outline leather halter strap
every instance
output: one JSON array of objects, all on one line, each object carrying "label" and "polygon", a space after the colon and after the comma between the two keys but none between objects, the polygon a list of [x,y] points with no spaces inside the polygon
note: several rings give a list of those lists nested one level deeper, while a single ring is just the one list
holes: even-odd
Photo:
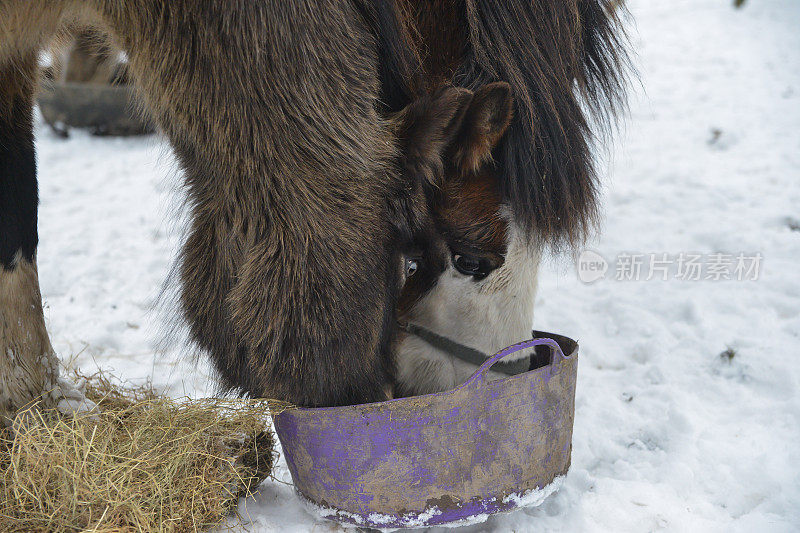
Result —
[{"label": "leather halter strap", "polygon": [[[408,323],[399,325],[402,330],[419,338],[431,346],[451,356],[476,366],[482,365],[489,357],[481,351],[465,345],[431,331],[419,325]],[[509,375],[514,375],[528,371],[531,366],[530,357],[508,362],[501,361],[494,364],[490,370]]]}]

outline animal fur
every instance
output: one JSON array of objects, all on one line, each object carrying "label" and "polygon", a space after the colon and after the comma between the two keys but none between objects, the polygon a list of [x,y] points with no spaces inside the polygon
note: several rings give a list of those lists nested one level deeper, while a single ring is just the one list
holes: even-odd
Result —
[{"label": "animal fur", "polygon": [[493,81],[505,81],[511,86],[515,107],[514,119],[495,152],[502,196],[529,237],[556,246],[579,243],[593,227],[597,217],[597,175],[592,156],[592,146],[598,128],[602,129],[624,105],[624,85],[628,62],[620,18],[626,12],[621,2],[610,0],[578,0],[550,1],[534,0],[400,0],[408,17],[412,19],[424,70],[423,77],[432,89],[443,82],[474,89]]},{"label": "animal fur", "polygon": [[[540,250],[513,219],[501,196],[498,173],[490,155],[513,119],[509,85],[495,82],[474,93],[462,89],[462,94],[469,97],[457,123],[441,150],[437,176],[427,195],[433,219],[415,235],[416,250],[412,251],[419,265],[417,273],[406,281],[399,303],[401,321],[421,325],[430,330],[489,354],[528,337],[532,323]],[[397,391],[399,395],[415,395],[450,389],[467,379],[477,369],[474,365],[460,361],[430,345],[418,337],[402,333],[397,350]],[[478,259],[490,268],[485,277],[467,275],[455,269],[455,258],[462,254]],[[431,107],[418,104],[406,111],[406,120],[412,124],[430,125]],[[414,120],[408,115],[418,106],[419,119]],[[405,150],[405,158],[417,162],[413,152]]]},{"label": "animal fur", "polygon": [[[597,128],[606,126],[623,103],[624,74],[627,61],[618,17],[625,11],[618,3],[601,0],[569,0],[561,2],[470,0],[401,0],[403,14],[419,52],[421,68],[428,91],[449,83],[477,89],[494,80],[508,82],[514,109],[513,117],[498,124],[493,135],[489,124],[474,116],[465,118],[462,130],[470,134],[455,137],[444,158],[446,164],[438,193],[433,196],[434,221],[415,240],[416,274],[408,280],[400,297],[400,320],[417,323],[436,333],[489,354],[528,337],[533,320],[539,261],[544,245],[578,244],[592,228],[597,214],[597,176],[591,152]],[[397,348],[398,393],[404,395],[448,390],[465,380],[477,369],[412,335],[402,333]],[[485,276],[467,276],[455,268],[456,257],[464,253],[492,268]]]},{"label": "animal fur", "polygon": [[[128,55],[130,72],[147,108],[164,130],[184,171],[192,225],[180,258],[181,306],[194,341],[210,355],[227,387],[255,396],[271,396],[304,405],[334,405],[384,399],[386,382],[392,382],[396,308],[403,279],[402,256],[438,241],[441,255],[442,238],[431,231],[458,231],[457,210],[447,211],[447,197],[479,202],[480,224],[469,224],[463,238],[489,247],[495,263],[506,259],[508,227],[499,222],[499,204],[506,205],[529,241],[574,241],[594,217],[596,180],[589,152],[591,134],[581,103],[610,110],[617,94],[621,62],[614,19],[604,0],[550,2],[475,0],[400,1],[362,0],[313,0],[216,3],[185,0],[0,0],[0,140],[0,208],[0,275],[7,281],[22,267],[35,273],[36,189],[31,117],[36,56],[63,28],[89,22],[101,28]],[[469,113],[473,93],[440,87],[449,82],[476,91],[493,81],[506,81],[516,109],[504,135],[465,145],[456,135],[475,140],[462,126],[481,122]],[[0,299],[10,321],[22,320],[33,335],[46,338],[43,320],[29,320]],[[26,300],[38,300],[38,282],[18,285]],[[44,348],[15,353],[16,360],[36,361]],[[409,105],[432,104],[422,115],[400,112]],[[460,181],[447,181],[448,164],[461,167]],[[0,337],[0,357],[4,357],[12,339]],[[494,159],[493,174],[479,172]],[[415,115],[430,121],[404,122]],[[47,385],[37,378],[33,392]],[[18,409],[21,397],[6,403]]]},{"label": "animal fur", "polygon": [[[147,107],[167,134],[184,171],[193,224],[181,255],[182,307],[194,340],[211,355],[226,385],[251,395],[276,397],[304,405],[330,405],[383,399],[385,383],[391,380],[390,349],[400,277],[399,240],[404,223],[390,218],[388,198],[401,197],[404,189],[395,167],[396,152],[388,123],[376,111],[380,87],[377,38],[355,3],[320,0],[223,4],[182,1],[132,0],[37,2],[6,0],[0,3],[0,68],[17,74],[65,24],[88,19],[101,26],[128,55],[131,73]],[[30,70],[4,91],[18,91],[29,116],[35,72]],[[11,170],[2,175],[4,191],[18,174]],[[31,138],[29,120],[17,136]],[[9,260],[3,264],[4,277],[16,269]],[[24,222],[35,229],[35,219],[28,214]],[[35,191],[35,178],[24,184]],[[2,118],[19,122],[6,111]],[[28,202],[35,216],[35,198]],[[31,259],[30,245],[23,252]]]}]

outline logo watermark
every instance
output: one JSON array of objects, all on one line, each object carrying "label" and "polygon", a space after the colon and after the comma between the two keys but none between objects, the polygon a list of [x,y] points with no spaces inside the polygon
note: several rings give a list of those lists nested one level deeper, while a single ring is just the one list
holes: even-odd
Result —
[{"label": "logo watermark", "polygon": [[759,279],[763,260],[762,253],[717,253],[705,254],[688,252],[672,253],[620,253],[610,261],[596,251],[584,250],[577,259],[576,268],[579,279],[585,283],[593,283],[602,279],[613,279],[617,281],[648,281],[655,280],[666,281],[670,280],[687,281],[755,281]]},{"label": "logo watermark", "polygon": [[585,283],[592,283],[604,278],[608,270],[609,265],[605,258],[598,253],[592,250],[584,250],[579,256],[577,264],[577,271],[579,279]]}]

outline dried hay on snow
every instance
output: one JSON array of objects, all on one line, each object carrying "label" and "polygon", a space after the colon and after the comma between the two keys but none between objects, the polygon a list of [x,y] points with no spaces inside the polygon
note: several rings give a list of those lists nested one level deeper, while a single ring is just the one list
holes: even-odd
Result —
[{"label": "dried hay on snow", "polygon": [[274,439],[268,420],[268,407],[274,411],[283,407],[275,402],[225,399],[179,400],[156,396],[150,388],[126,389],[99,375],[87,379],[86,396],[100,406],[101,412],[90,416],[63,417],[50,413],[32,414],[16,433],[0,428],[0,532],[56,531],[198,531],[221,523],[234,510],[237,500],[270,475],[275,460]]}]

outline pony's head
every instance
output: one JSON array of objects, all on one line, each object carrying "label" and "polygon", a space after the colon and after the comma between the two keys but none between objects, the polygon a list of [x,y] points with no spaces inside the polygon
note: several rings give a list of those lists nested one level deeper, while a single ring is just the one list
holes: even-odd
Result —
[{"label": "pony's head", "polygon": [[[532,319],[539,251],[511,215],[510,207],[501,195],[500,176],[492,155],[506,131],[513,116],[513,104],[509,84],[500,82],[489,84],[475,91],[450,87],[412,103],[395,117],[402,156],[402,169],[418,196],[412,242],[405,251],[405,283],[398,306],[399,321],[403,327],[397,348],[398,381],[401,392],[423,393],[454,386],[474,371],[474,365],[456,363],[440,346],[421,335],[407,333],[420,328],[486,353],[525,338],[529,333]],[[455,364],[460,371],[452,372]]]},{"label": "pony's head", "polygon": [[[544,245],[558,250],[577,246],[594,230],[598,212],[598,180],[593,149],[598,129],[610,124],[624,102],[624,82],[627,63],[620,17],[625,12],[621,2],[610,0],[567,0],[560,2],[473,0],[445,1],[399,0],[408,38],[417,54],[401,73],[411,73],[410,94],[422,87],[436,96],[413,103],[404,112],[407,134],[399,139],[424,139],[435,116],[448,116],[444,134],[421,150],[414,143],[404,145],[405,173],[426,184],[426,219],[421,220],[405,253],[408,275],[397,306],[402,329],[396,345],[397,373],[401,393],[425,393],[449,388],[465,380],[477,367],[472,363],[530,335],[539,259]],[[452,99],[460,99],[455,111],[442,113],[438,106],[448,109]],[[467,89],[438,89],[446,83]],[[384,90],[388,103],[394,93]]]}]

